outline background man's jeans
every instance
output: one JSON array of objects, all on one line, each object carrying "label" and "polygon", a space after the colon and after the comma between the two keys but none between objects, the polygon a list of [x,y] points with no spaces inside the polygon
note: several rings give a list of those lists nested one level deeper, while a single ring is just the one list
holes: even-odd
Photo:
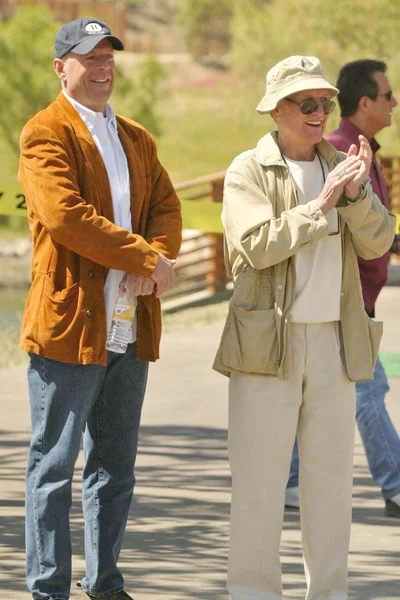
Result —
[{"label": "background man's jeans", "polygon": [[147,378],[148,362],[135,360],[135,343],[126,354],[108,353],[108,366],[70,364],[47,359],[31,353],[28,371],[28,381],[31,407],[32,435],[26,477],[26,520],[27,584],[35,600],[65,600],[69,598],[71,579],[71,548],[69,524],[69,512],[71,505],[71,482],[83,432],[85,463],[83,474],[83,509],[85,520],[85,544],[86,574],[82,581],[83,587],[93,595],[100,596],[122,590],[124,582],[117,563],[134,488],[134,465],[136,456],[140,418]]},{"label": "background man's jeans", "polygon": [[[384,400],[389,388],[388,381],[382,363],[377,359],[373,380],[356,383],[356,413],[357,423],[364,446],[370,470],[374,481],[381,487],[383,498],[388,499],[400,492],[400,438],[393,425],[387,412]],[[289,478],[287,487],[298,487],[299,460],[297,443],[295,443],[292,458]]]}]

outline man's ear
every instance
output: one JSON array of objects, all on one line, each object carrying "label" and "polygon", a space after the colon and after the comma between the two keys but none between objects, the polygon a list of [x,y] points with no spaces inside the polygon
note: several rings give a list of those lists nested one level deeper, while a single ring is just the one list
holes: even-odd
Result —
[{"label": "man's ear", "polygon": [[53,67],[57,76],[58,76],[61,81],[65,81],[66,75],[64,69],[64,62],[63,60],[59,58],[55,58],[53,62]]},{"label": "man's ear", "polygon": [[373,100],[367,96],[362,96],[359,101],[358,106],[360,109],[364,110],[368,110],[371,102]]},{"label": "man's ear", "polygon": [[272,117],[275,122],[279,122],[278,121],[281,113],[280,106],[278,103],[277,107],[270,112],[270,116]]}]

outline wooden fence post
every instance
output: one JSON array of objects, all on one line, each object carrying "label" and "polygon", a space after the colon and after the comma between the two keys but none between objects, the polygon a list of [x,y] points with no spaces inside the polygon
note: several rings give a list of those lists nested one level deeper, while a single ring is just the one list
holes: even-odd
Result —
[{"label": "wooden fence post", "polygon": [[[211,260],[212,272],[207,277],[207,290],[213,293],[224,290],[226,285],[226,273],[224,263],[224,249],[223,234],[213,233],[208,236],[210,242],[211,252]],[[222,203],[223,197],[224,178],[220,179],[217,179],[211,182],[211,198],[212,202],[217,202]]]}]

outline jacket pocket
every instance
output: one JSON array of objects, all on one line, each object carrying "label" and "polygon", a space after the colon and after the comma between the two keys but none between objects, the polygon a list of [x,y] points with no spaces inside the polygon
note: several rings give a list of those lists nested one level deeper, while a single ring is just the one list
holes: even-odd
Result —
[{"label": "jacket pocket", "polygon": [[278,348],[275,309],[263,310],[254,310],[248,311],[231,304],[221,342],[221,360],[225,367],[235,370],[249,373],[270,374],[275,374],[278,357]]},{"label": "jacket pocket", "polygon": [[376,321],[368,317],[367,316],[368,322],[368,330],[370,342],[371,351],[372,359],[372,368],[374,371],[379,349],[380,342],[383,332],[383,323],[379,321]]},{"label": "jacket pocket", "polygon": [[61,289],[57,289],[54,287],[54,283],[51,278],[47,276],[44,287],[44,294],[51,302],[55,304],[59,304],[68,303],[76,297],[79,290],[79,282],[76,282],[69,286],[65,288]]},{"label": "jacket pocket", "polygon": [[60,339],[70,335],[80,316],[80,311],[78,310],[79,298],[79,281],[62,289],[57,289],[52,278],[45,274],[45,279],[43,291],[42,311],[41,314],[44,325],[52,340]]}]

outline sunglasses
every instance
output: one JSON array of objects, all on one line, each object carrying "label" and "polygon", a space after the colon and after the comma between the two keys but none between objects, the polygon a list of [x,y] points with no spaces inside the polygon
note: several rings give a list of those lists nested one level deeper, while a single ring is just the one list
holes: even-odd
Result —
[{"label": "sunglasses", "polygon": [[393,92],[392,90],[388,90],[387,92],[379,94],[376,95],[379,96],[383,96],[385,97],[387,101],[391,101],[391,100],[393,96]]},{"label": "sunglasses", "polygon": [[326,115],[330,114],[333,110],[336,104],[328,98],[322,98],[318,100],[314,98],[307,98],[299,102],[296,101],[289,97],[286,97],[285,100],[292,103],[297,105],[300,109],[301,113],[306,114],[310,114],[316,111],[321,104],[323,111]]}]

